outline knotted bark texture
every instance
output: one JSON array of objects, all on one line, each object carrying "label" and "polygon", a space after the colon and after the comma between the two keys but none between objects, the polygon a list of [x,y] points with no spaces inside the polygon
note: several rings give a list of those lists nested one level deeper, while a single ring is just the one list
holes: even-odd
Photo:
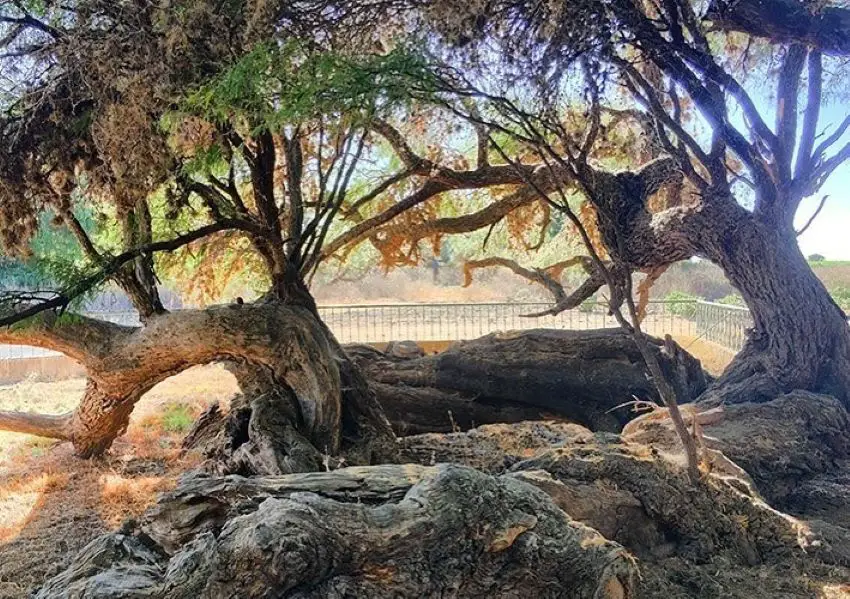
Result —
[{"label": "knotted bark texture", "polygon": [[[648,378],[645,364],[631,336],[618,329],[571,331],[538,329],[527,331],[491,334],[475,340],[459,343],[437,355],[411,359],[398,358],[361,346],[346,348],[353,359],[363,370],[398,435],[463,430],[483,424],[555,417],[563,418],[596,430],[618,431],[635,414],[627,407],[615,408],[636,400],[658,402],[657,390]],[[650,345],[657,354],[666,375],[679,383],[677,391],[682,402],[694,398],[706,388],[708,376],[702,371],[699,361],[683,350],[670,357],[664,350],[662,340],[651,340]]]},{"label": "knotted bark texture", "polygon": [[[438,467],[388,466],[256,479],[188,480],[167,499],[202,510],[214,504],[205,529],[169,556],[156,541],[172,547],[171,534],[161,537],[154,523],[146,526],[152,536],[112,534],[98,539],[84,549],[67,570],[47,583],[36,597],[142,597],[175,599],[205,597],[316,597],[569,597],[592,599],[623,599],[634,596],[637,569],[633,560],[623,548],[569,518],[543,491],[512,476],[495,477],[464,467],[447,465]],[[246,504],[238,499],[247,492],[257,500]],[[153,523],[165,515],[161,512],[153,515]]]},{"label": "knotted bark texture", "polygon": [[374,397],[331,333],[309,309],[270,302],[212,307],[202,310],[187,310],[154,316],[141,328],[121,326],[80,316],[47,314],[11,328],[0,329],[0,341],[25,343],[59,351],[79,361],[88,371],[88,386],[79,407],[69,414],[51,417],[29,414],[0,412],[0,429],[25,432],[72,441],[79,455],[86,457],[102,454],[126,428],[134,405],[155,384],[194,365],[218,361],[229,362],[247,398],[239,406],[245,419],[245,428],[237,430],[231,449],[238,452],[233,461],[244,471],[296,472],[314,470],[322,464],[320,456],[344,454],[349,464],[392,459],[395,438]]}]

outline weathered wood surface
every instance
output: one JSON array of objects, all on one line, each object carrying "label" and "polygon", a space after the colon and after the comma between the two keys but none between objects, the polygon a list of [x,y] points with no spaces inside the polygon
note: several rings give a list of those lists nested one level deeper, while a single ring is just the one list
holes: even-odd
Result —
[{"label": "weathered wood surface", "polygon": [[[420,434],[399,439],[400,457],[418,463],[344,468],[330,472],[251,477],[196,474],[185,476],[139,523],[94,542],[40,590],[39,599],[66,597],[216,598],[221,597],[558,597],[742,598],[814,597],[826,581],[850,581],[850,531],[847,527],[845,493],[829,494],[847,480],[849,421],[840,403],[832,397],[791,395],[760,404],[743,404],[702,411],[698,404],[684,410],[690,424],[696,416],[703,445],[702,479],[694,485],[687,476],[684,458],[664,408],[630,422],[621,436],[555,420],[489,425],[467,432]],[[823,503],[801,507],[798,519],[776,510],[762,497],[761,488],[791,507],[822,496]],[[749,474],[723,453],[746,459]]]},{"label": "weathered wood surface", "polygon": [[[735,404],[706,410],[698,404],[685,410],[684,414],[688,424],[692,425],[694,412],[698,413],[698,423],[705,446],[724,455],[746,471],[761,494],[775,507],[789,509],[792,494],[800,492],[800,486],[812,481],[826,482],[831,476],[842,477],[842,465],[850,456],[850,416],[839,401],[833,397],[796,390],[768,402]],[[623,438],[632,442],[650,443],[667,451],[678,451],[679,443],[664,410],[648,414],[631,421],[623,430]],[[793,509],[792,513],[806,514]]]},{"label": "weathered wood surface", "polygon": [[[66,571],[49,581],[36,596],[40,599],[65,597],[94,598],[138,597],[171,599],[288,597],[297,598],[362,597],[574,597],[578,599],[624,599],[633,596],[637,572],[635,562],[622,547],[601,537],[597,532],[570,519],[543,491],[513,476],[494,477],[469,468],[447,465],[427,469],[400,465],[318,474],[290,475],[254,484],[282,493],[236,509],[242,514],[228,517],[220,528],[201,532],[170,557],[146,535],[107,534],[86,547]],[[383,482],[376,486],[364,482],[374,469]]]},{"label": "weathered wood surface", "polygon": [[[80,457],[100,456],[126,428],[135,403],[157,383],[194,365],[227,361],[249,401],[271,393],[274,397],[255,405],[260,411],[271,402],[276,406],[251,420],[256,436],[242,452],[242,465],[245,469],[304,471],[315,469],[317,452],[346,459],[349,464],[374,463],[393,460],[394,436],[373,394],[326,326],[307,308],[265,300],[253,304],[217,306],[152,316],[143,327],[126,327],[73,314],[47,314],[22,326],[0,328],[0,342],[23,343],[59,351],[81,362],[89,378],[84,396],[75,411],[59,416],[0,412],[0,429],[24,432],[72,441]],[[274,435],[284,444],[275,446]]]},{"label": "weathered wood surface", "polygon": [[[633,415],[627,407],[611,411],[617,406],[635,400],[657,401],[657,391],[647,376],[645,364],[631,337],[619,329],[568,331],[538,329],[527,331],[493,334],[471,341],[456,344],[440,354],[411,359],[396,358],[362,346],[350,346],[345,349],[367,375],[386,414],[399,434],[465,430],[477,425],[553,417],[560,417],[596,430],[618,431]],[[686,401],[694,398],[707,387],[707,376],[696,359],[682,351],[678,360],[666,356],[661,340],[652,340],[651,344],[668,376],[684,371],[685,379],[678,392]]]}]

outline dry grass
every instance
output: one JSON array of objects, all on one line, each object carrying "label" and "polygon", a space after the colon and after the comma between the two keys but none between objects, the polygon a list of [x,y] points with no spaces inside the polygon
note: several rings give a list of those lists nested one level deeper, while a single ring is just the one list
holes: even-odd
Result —
[{"label": "dry grass", "polygon": [[714,376],[721,374],[731,361],[735,353],[728,349],[712,342],[701,338],[689,335],[673,335],[674,339],[686,350],[692,354],[701,361],[703,368]]},{"label": "dry grass", "polygon": [[850,599],[850,584],[828,584],[823,586],[819,595],[819,599]]},{"label": "dry grass", "polygon": [[[30,589],[63,568],[75,553],[96,536],[142,514],[159,493],[171,487],[179,474],[194,465],[194,456],[179,456],[179,447],[185,428],[205,407],[216,401],[226,403],[237,389],[235,379],[220,366],[207,366],[192,369],[160,384],[147,394],[138,405],[126,434],[115,442],[109,455],[99,460],[83,461],[74,457],[70,444],[10,433],[0,433],[0,599],[19,599],[29,596]],[[79,379],[49,383],[28,382],[11,387],[0,387],[0,408],[58,413],[73,409],[83,393],[85,383]]]}]

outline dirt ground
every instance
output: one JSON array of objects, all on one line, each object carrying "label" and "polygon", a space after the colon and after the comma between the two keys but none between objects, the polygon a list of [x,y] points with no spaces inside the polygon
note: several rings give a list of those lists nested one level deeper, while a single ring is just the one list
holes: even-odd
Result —
[{"label": "dirt ground", "polygon": [[[0,599],[22,599],[48,577],[62,570],[77,551],[95,537],[141,514],[154,501],[157,494],[173,485],[179,474],[192,466],[191,458],[181,457],[177,453],[183,435],[201,411],[214,402],[226,403],[238,389],[234,378],[219,365],[193,368],[158,385],[142,399],[134,413],[127,433],[116,442],[107,457],[99,460],[83,461],[74,458],[69,444],[0,431]],[[27,382],[0,388],[0,409],[60,413],[73,409],[85,389],[82,378],[57,382]],[[727,351],[704,340],[679,336],[678,341],[701,359],[709,372],[718,373],[733,356]]]},{"label": "dirt ground", "polygon": [[[0,599],[22,599],[48,577],[62,570],[77,551],[95,537],[142,513],[154,500],[158,493],[169,488],[180,474],[192,465],[190,458],[180,458],[177,449],[186,431],[200,412],[214,401],[226,402],[237,390],[235,379],[220,366],[206,366],[192,369],[161,383],[145,396],[136,409],[127,433],[116,442],[108,456],[101,460],[83,461],[73,457],[70,444],[10,433],[0,433]],[[19,409],[58,413],[73,409],[84,391],[84,380],[75,379],[50,383],[24,383],[0,388],[0,409]]]}]

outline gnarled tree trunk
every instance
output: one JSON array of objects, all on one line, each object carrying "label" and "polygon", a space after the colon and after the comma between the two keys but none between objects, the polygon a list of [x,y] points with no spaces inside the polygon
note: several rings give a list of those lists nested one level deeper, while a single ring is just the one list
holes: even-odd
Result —
[{"label": "gnarled tree trunk", "polygon": [[725,245],[715,248],[716,261],[723,269],[730,281],[740,292],[750,310],[754,324],[745,346],[707,396],[712,401],[731,401],[735,402],[767,400],[792,389],[803,389],[834,395],[850,407],[850,328],[845,315],[810,268],[800,250],[794,236],[754,221],[750,226],[741,227]]},{"label": "gnarled tree trunk", "polygon": [[729,280],[741,293],[753,316],[754,324],[745,347],[702,399],[716,403],[731,401],[765,401],[795,389],[831,394],[850,407],[850,330],[846,316],[808,265],[799,248],[789,218],[762,211],[748,212],[733,197],[719,193],[694,202],[652,212],[648,201],[660,187],[679,178],[674,160],[663,158],[649,163],[638,172],[615,175],[594,171],[585,175],[593,184],[597,219],[605,244],[615,261],[634,269],[654,269],[696,256],[706,258],[721,267]]},{"label": "gnarled tree trunk", "polygon": [[217,306],[201,310],[188,310],[155,316],[142,328],[125,327],[74,315],[50,315],[0,331],[0,340],[34,345],[60,351],[80,362],[86,368],[89,379],[83,399],[75,412],[51,418],[19,413],[0,413],[0,428],[72,441],[78,454],[87,458],[102,453],[125,430],[134,405],[142,395],[160,381],[194,365],[223,360],[238,363],[234,371],[252,401],[255,431],[266,429],[275,418],[278,433],[289,429],[289,447],[310,445],[302,460],[294,459],[289,468],[294,471],[314,469],[316,452],[332,456],[341,455],[354,463],[391,457],[394,445],[392,432],[375,401],[328,330],[311,309],[271,302]]}]

